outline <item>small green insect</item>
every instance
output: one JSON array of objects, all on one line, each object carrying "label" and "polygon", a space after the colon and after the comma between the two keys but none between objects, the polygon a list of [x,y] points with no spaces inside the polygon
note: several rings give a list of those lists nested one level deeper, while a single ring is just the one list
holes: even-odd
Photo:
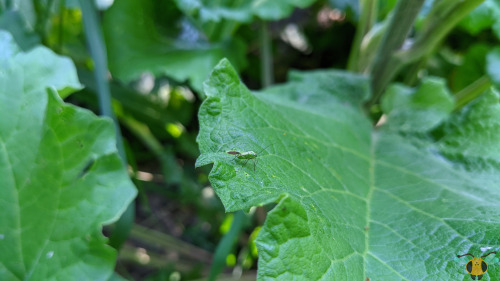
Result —
[{"label": "small green insect", "polygon": [[[229,151],[225,152],[236,157],[233,158],[233,160],[235,159],[246,160],[243,165],[244,166],[246,165],[248,161],[252,159],[254,163],[254,170],[255,172],[256,164],[258,161],[257,157],[258,155],[257,153],[253,151],[241,152],[236,151],[232,150],[233,151]],[[270,146],[271,145],[268,145],[259,152],[260,153],[261,152]]]}]

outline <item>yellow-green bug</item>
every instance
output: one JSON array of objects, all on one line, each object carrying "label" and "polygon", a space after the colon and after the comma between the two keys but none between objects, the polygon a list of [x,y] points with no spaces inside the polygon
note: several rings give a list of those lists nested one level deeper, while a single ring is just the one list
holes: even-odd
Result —
[{"label": "yellow-green bug", "polygon": [[[257,158],[258,154],[255,152],[254,151],[240,152],[233,150],[225,152],[236,157],[232,158],[235,159],[246,160],[243,165],[246,165],[249,160],[253,159],[254,163],[254,172],[255,170],[256,164],[258,160]],[[270,146],[271,145],[268,145],[259,152],[260,153],[261,152]]]}]

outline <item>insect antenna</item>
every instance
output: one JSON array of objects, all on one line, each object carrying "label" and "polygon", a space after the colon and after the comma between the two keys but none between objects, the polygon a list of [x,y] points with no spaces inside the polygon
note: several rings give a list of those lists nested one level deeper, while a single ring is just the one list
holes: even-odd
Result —
[{"label": "insect antenna", "polygon": [[[270,144],[268,145],[262,149],[261,149],[257,155],[259,154],[266,149],[272,145],[273,144]],[[256,160],[254,162],[254,170],[255,172],[255,168],[257,161],[258,163],[258,158],[256,158]]]},{"label": "insect antenna", "polygon": [[486,257],[491,254],[495,254],[498,252],[494,251],[492,252],[491,252],[485,255],[481,256],[481,258]]},{"label": "insect antenna", "polygon": [[268,145],[259,151],[257,154],[259,154],[263,151],[271,146],[273,144],[270,144]]},{"label": "insect antenna", "polygon": [[468,253],[467,254],[461,255],[457,255],[458,258],[460,258],[464,256],[469,255],[473,257],[474,259],[474,256],[472,254]]}]

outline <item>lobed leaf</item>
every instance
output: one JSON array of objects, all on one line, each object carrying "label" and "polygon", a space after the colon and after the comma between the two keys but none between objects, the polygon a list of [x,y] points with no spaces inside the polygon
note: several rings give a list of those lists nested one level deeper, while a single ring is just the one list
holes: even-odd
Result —
[{"label": "lobed leaf", "polygon": [[[196,165],[214,163],[209,179],[228,212],[274,202],[278,203],[269,214],[257,240],[259,255],[258,280],[385,280],[466,280],[470,278],[463,268],[452,261],[456,254],[470,252],[479,255],[482,247],[499,248],[500,194],[497,184],[500,179],[500,159],[496,153],[488,154],[488,161],[471,158],[465,153],[460,159],[449,157],[452,144],[445,141],[425,141],[416,146],[398,130],[374,129],[359,105],[367,94],[367,79],[360,76],[332,71],[301,73],[303,83],[296,81],[261,92],[251,93],[240,81],[235,71],[225,59],[213,71],[205,86],[207,97],[199,111],[200,129],[198,140],[202,154]],[[256,168],[227,154],[228,150],[258,152]],[[485,141],[498,151],[499,143],[494,140],[500,129],[493,125],[489,130],[471,141]],[[346,102],[345,95],[364,91],[366,93]],[[495,122],[496,116],[479,116],[483,123]],[[444,95],[444,110],[448,112],[448,98]],[[464,165],[463,158],[480,165]],[[493,276],[500,270],[493,268],[488,273]],[[345,77],[350,77],[354,84],[345,83]],[[433,103],[423,102],[421,108]],[[453,121],[459,127],[461,119]],[[486,274],[482,280],[492,280]]]},{"label": "lobed leaf", "polygon": [[[8,58],[2,57],[0,73],[0,212],[2,216],[0,223],[0,280],[107,280],[112,274],[116,256],[115,250],[105,244],[106,240],[101,231],[102,225],[116,221],[135,196],[136,192],[116,152],[113,123],[109,119],[99,118],[89,111],[70,105],[64,104],[54,88],[69,89],[76,83],[61,72],[75,67],[66,59],[62,59],[41,47],[27,53],[17,53]],[[58,68],[48,69],[46,63],[51,63]]]}]

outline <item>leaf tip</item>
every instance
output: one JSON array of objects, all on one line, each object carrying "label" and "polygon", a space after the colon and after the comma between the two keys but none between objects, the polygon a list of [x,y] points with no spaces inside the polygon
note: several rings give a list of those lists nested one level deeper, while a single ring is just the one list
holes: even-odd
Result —
[{"label": "leaf tip", "polygon": [[232,65],[227,58],[223,58],[212,70],[210,74],[208,79],[204,83],[204,91],[207,97],[214,96],[219,92],[218,88],[226,89],[234,85],[237,85],[241,82],[235,69]]}]

